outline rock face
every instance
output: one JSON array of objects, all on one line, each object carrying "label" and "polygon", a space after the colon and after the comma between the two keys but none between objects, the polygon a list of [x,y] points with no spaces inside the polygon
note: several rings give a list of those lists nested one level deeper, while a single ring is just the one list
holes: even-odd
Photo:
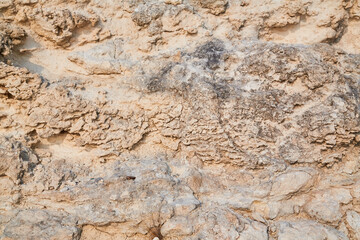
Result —
[{"label": "rock face", "polygon": [[70,239],[74,240],[161,239],[167,240],[188,239],[293,240],[360,239],[360,62],[360,2],[356,0],[259,1],[255,0],[148,0],[78,0],[74,1],[0,0],[0,239]]}]

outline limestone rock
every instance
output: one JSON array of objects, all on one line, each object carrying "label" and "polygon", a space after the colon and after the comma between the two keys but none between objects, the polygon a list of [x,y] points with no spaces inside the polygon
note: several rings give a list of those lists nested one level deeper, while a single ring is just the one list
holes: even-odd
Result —
[{"label": "limestone rock", "polygon": [[6,8],[12,5],[13,4],[13,0],[1,0],[0,3],[0,9]]},{"label": "limestone rock", "polygon": [[[0,56],[3,55],[5,56],[10,54],[14,46],[20,44],[26,35],[25,31],[20,27],[8,23],[2,22],[0,22]],[[0,4],[0,10],[1,8],[1,2]]]},{"label": "limestone rock", "polygon": [[134,240],[227,239],[258,240],[271,239],[359,239],[360,167],[360,108],[359,1],[335,0],[258,1],[254,0],[68,0],[41,1],[37,0],[2,0],[0,4],[0,239],[67,239],[78,240],[95,239],[104,240],[125,239]]},{"label": "limestone rock", "polygon": [[12,218],[10,222],[6,224],[3,235],[4,238],[13,239],[78,239],[81,233],[80,229],[74,226],[74,221],[63,213],[59,213],[49,212],[45,210],[26,210],[20,212],[16,214],[16,217]]},{"label": "limestone rock", "polygon": [[307,222],[299,221],[301,222],[278,222],[278,240],[293,239],[309,239],[314,240],[327,238],[328,239],[349,239],[342,233],[333,228],[329,227],[323,226],[317,223],[311,221]]},{"label": "limestone rock", "polygon": [[272,187],[271,195],[285,195],[297,192],[298,191],[302,188],[310,181],[311,177],[311,175],[305,172],[298,171],[300,172],[290,172],[282,174],[276,178]]},{"label": "limestone rock", "polygon": [[228,1],[226,0],[206,0],[202,1],[198,1],[201,7],[209,9],[212,14],[218,15],[225,12],[227,7]]},{"label": "limestone rock", "polygon": [[27,70],[9,66],[3,63],[0,63],[0,68],[1,72],[0,79],[0,84],[3,88],[1,95],[7,98],[14,98],[20,100],[28,100],[32,98],[36,94],[43,83],[40,77],[34,74],[32,74]]},{"label": "limestone rock", "polygon": [[34,9],[30,11],[25,12],[26,18],[19,21],[25,21],[26,19],[30,22],[32,30],[39,36],[46,39],[51,41],[60,46],[66,47],[70,46],[71,41],[73,37],[75,30],[86,26],[91,24],[93,26],[97,23],[98,19],[96,16],[92,16],[88,13],[84,13],[77,11],[72,11],[68,9],[57,9],[53,7],[48,8]]},{"label": "limestone rock", "polygon": [[112,74],[121,73],[125,70],[125,66],[129,65],[124,59],[120,59],[122,51],[122,39],[117,39],[113,41],[111,40],[102,45],[88,51],[84,52],[75,52],[68,56],[69,60],[86,69],[89,74]]},{"label": "limestone rock", "polygon": [[354,233],[354,236],[353,236],[355,239],[360,237],[360,223],[359,225],[360,220],[360,216],[357,212],[353,211],[348,211],[346,214],[346,220],[349,225],[351,229]]},{"label": "limestone rock", "polygon": [[316,193],[311,201],[307,204],[305,208],[308,214],[322,221],[331,222],[336,222],[340,220],[343,215],[341,212],[341,204],[348,204],[352,200],[352,196],[350,194],[346,189],[332,189],[325,192]]},{"label": "limestone rock", "polygon": [[313,199],[307,206],[307,210],[306,210],[310,216],[314,217],[317,219],[328,222],[338,221],[341,219],[342,215],[340,211],[340,204],[337,202],[333,200],[325,199]]}]

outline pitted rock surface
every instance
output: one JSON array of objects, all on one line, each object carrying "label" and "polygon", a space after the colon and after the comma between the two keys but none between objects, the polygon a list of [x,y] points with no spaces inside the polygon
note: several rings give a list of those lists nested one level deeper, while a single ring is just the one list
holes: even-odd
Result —
[{"label": "pitted rock surface", "polygon": [[0,239],[136,240],[224,239],[255,240],[287,240],[360,239],[360,56],[360,2],[356,0],[296,0],[292,1],[224,0],[122,0],[71,0],[0,0]]}]

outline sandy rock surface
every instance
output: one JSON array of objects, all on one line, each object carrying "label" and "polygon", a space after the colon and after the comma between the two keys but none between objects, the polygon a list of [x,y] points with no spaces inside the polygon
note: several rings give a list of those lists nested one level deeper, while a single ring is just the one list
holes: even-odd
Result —
[{"label": "sandy rock surface", "polygon": [[0,0],[0,239],[128,240],[232,239],[247,240],[356,240],[360,237],[360,0],[295,0],[291,1],[255,0]]}]

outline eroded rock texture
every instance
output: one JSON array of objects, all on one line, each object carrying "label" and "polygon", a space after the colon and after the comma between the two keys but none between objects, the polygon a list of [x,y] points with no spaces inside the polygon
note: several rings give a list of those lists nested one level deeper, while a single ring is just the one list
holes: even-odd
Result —
[{"label": "eroded rock texture", "polygon": [[259,0],[71,0],[0,0],[0,239],[144,240],[162,239],[166,240],[189,239],[289,240],[360,239],[360,2],[356,0],[297,0],[291,1]]}]

